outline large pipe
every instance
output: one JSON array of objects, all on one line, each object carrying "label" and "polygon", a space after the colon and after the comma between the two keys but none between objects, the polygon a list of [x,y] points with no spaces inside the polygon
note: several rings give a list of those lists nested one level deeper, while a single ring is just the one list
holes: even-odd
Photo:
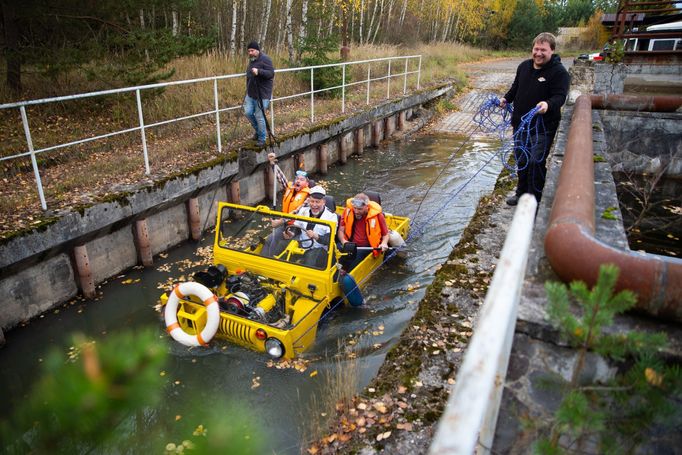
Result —
[{"label": "large pipe", "polygon": [[590,96],[592,108],[599,109],[607,109],[635,111],[675,112],[682,107],[682,96],[646,96],[634,95],[612,94],[594,94]]},{"label": "large pipe", "polygon": [[592,286],[596,283],[600,265],[611,263],[621,268],[616,290],[630,289],[638,295],[636,308],[652,315],[682,321],[682,260],[676,258],[616,249],[594,238],[595,228],[594,208],[595,203],[593,149],[592,144],[592,107],[590,97],[583,95],[578,98],[575,105],[556,194],[551,211],[548,229],[545,238],[545,251],[551,265],[559,277],[565,281],[581,280]]}]

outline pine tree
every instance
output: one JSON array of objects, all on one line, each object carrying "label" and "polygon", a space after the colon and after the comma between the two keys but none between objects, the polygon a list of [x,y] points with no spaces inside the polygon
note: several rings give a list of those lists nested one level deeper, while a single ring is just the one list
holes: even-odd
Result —
[{"label": "pine tree", "polygon": [[[645,334],[640,332],[614,333],[607,329],[612,325],[615,316],[633,307],[637,298],[630,290],[613,294],[619,271],[614,265],[601,265],[598,281],[592,291],[582,282],[571,282],[570,290],[562,283],[545,283],[549,300],[548,315],[561,334],[578,352],[578,358],[573,368],[571,380],[558,386],[563,392],[563,399],[552,421],[540,426],[540,433],[545,435],[535,445],[536,452],[546,454],[569,453],[582,453],[586,446],[597,447],[597,453],[625,453],[639,445],[653,428],[679,428],[681,416],[674,403],[682,397],[682,372],[678,366],[667,365],[659,359],[659,353],[666,344],[666,337],[662,334]],[[586,357],[592,351],[616,364],[620,372],[606,384],[586,384],[583,379]],[[576,310],[571,297],[579,303]]]}]

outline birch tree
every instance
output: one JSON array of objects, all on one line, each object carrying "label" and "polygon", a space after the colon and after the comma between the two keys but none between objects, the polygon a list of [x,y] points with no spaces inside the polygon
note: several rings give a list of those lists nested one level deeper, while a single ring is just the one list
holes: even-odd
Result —
[{"label": "birch tree", "polygon": [[234,0],[232,6],[232,22],[231,26],[230,49],[230,55],[235,56],[236,54],[236,39],[237,23],[238,1]]},{"label": "birch tree", "polygon": [[292,6],[293,0],[286,0],[286,25],[285,25],[287,40],[287,44],[289,59],[290,62],[293,62],[295,57],[294,50],[294,42],[292,20]]},{"label": "birch tree", "polygon": [[259,38],[259,43],[263,44],[266,40],[270,17],[272,4],[272,0],[265,0],[265,5],[262,18],[261,20]]}]

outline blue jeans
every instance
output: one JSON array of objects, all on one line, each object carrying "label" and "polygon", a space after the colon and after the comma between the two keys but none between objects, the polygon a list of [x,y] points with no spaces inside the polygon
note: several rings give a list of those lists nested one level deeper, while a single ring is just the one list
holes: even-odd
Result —
[{"label": "blue jeans", "polygon": [[[266,121],[263,112],[258,104],[258,100],[246,95],[243,106],[245,115],[249,120],[257,135],[257,140],[265,142],[267,136]],[[268,99],[262,99],[263,110],[268,110],[270,100]]]}]

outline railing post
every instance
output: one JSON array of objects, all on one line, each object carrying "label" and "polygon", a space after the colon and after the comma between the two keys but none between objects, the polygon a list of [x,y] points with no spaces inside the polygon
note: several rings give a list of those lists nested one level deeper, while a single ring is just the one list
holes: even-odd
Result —
[{"label": "railing post", "polygon": [[221,133],[220,122],[219,103],[218,90],[218,82],[217,78],[214,78],[214,100],[215,104],[216,126],[217,142],[218,154],[221,156],[222,152]]},{"label": "railing post", "polygon": [[406,58],[405,61],[404,76],[403,95],[407,94],[406,93],[407,82],[408,64],[408,58]]},{"label": "railing post", "polygon": [[419,56],[419,61],[417,75],[417,90],[421,89],[420,88],[420,80],[421,70],[422,58],[420,54]]},{"label": "railing post", "polygon": [[46,202],[43,190],[42,183],[37,163],[35,156],[34,148],[27,117],[25,106],[21,105],[20,109],[22,120],[24,130],[28,148],[30,153],[32,165],[35,177],[39,195],[42,210],[47,210]]},{"label": "railing post", "polygon": [[310,68],[310,93],[311,113],[311,123],[314,123],[314,68]]},{"label": "railing post", "polygon": [[387,86],[387,99],[390,99],[390,92],[391,72],[391,60],[389,60],[388,63],[388,67]]},{"label": "railing post", "polygon": [[139,121],[142,141],[144,157],[145,168],[145,172],[148,176],[150,173],[150,169],[148,155],[144,122],[141,100],[140,90],[138,88],[136,91],[136,97],[138,112]]},{"label": "railing post", "polygon": [[271,127],[270,125],[272,135],[274,136],[275,134],[275,127],[274,106],[274,101],[272,93],[269,106],[271,118]]},{"label": "railing post", "polygon": [[369,105],[370,101],[370,90],[371,70],[371,63],[368,63],[367,80],[367,91],[366,104]]},{"label": "railing post", "polygon": [[345,62],[342,66],[342,113],[345,113],[345,83],[346,67]]}]

